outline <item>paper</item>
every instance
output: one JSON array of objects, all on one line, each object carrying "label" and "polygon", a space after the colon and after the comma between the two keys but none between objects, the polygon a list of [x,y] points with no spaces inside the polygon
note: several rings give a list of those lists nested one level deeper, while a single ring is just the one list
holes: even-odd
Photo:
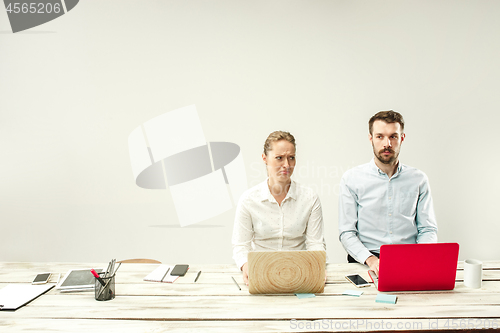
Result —
[{"label": "paper", "polygon": [[358,297],[362,295],[363,293],[363,291],[349,290],[347,290],[343,292],[343,295],[355,296]]},{"label": "paper", "polygon": [[10,284],[0,290],[0,310],[15,310],[21,307],[54,287],[54,285],[48,285],[46,284],[42,285],[20,284]]},{"label": "paper", "polygon": [[381,303],[396,304],[397,298],[397,296],[395,295],[382,294],[378,294],[375,301]]},{"label": "paper", "polygon": [[158,267],[152,272],[143,279],[146,281],[173,283],[179,276],[174,276],[170,275],[170,273],[174,267],[174,266],[165,265],[161,265]]},{"label": "paper", "polygon": [[310,298],[315,297],[315,294],[311,293],[297,293],[295,294],[299,299]]}]

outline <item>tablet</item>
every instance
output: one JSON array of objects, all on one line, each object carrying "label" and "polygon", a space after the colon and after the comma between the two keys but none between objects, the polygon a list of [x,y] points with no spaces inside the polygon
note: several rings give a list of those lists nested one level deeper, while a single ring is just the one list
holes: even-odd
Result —
[{"label": "tablet", "polygon": [[[77,291],[93,289],[95,286],[95,278],[90,271],[92,269],[88,268],[89,269],[77,269],[69,270],[65,276],[55,288],[61,291]],[[103,272],[103,269],[95,269],[97,273]]]}]

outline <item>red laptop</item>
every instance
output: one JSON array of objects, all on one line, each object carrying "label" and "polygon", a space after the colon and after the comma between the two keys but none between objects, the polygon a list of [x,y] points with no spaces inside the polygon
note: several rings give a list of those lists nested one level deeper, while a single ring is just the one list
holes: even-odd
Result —
[{"label": "red laptop", "polygon": [[459,245],[456,243],[434,243],[432,244],[404,244],[382,245],[380,249],[379,275],[378,280],[373,271],[369,271],[370,277],[379,291],[415,291],[438,290],[450,290],[454,289],[458,261]]}]

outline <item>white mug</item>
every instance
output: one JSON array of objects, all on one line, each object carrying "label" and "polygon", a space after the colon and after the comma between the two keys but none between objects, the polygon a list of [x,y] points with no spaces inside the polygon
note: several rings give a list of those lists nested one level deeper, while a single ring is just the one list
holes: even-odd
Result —
[{"label": "white mug", "polygon": [[474,259],[468,259],[464,261],[464,286],[471,288],[481,288],[482,284],[482,262]]}]

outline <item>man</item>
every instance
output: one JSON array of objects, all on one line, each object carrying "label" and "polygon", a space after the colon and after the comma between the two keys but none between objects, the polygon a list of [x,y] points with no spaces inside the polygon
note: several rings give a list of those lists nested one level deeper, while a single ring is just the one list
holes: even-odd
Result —
[{"label": "man", "polygon": [[437,242],[437,227],[428,179],[424,173],[414,168],[405,165],[399,162],[399,155],[401,146],[405,139],[404,128],[404,121],[402,115],[394,111],[380,111],[369,120],[369,140],[373,146],[374,157],[370,162],[348,170],[341,178],[339,200],[339,238],[348,253],[348,261],[363,263],[367,265],[378,274],[380,245],[387,244],[430,243]]}]

